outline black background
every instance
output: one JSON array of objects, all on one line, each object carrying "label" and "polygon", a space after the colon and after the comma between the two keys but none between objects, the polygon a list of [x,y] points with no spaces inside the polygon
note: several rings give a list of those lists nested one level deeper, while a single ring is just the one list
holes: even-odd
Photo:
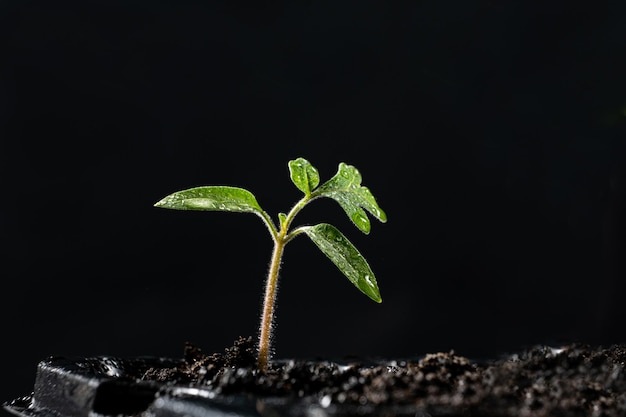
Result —
[{"label": "black background", "polygon": [[377,275],[384,303],[376,304],[357,291],[305,236],[287,245],[281,276],[274,343],[276,357],[366,355],[385,357],[414,356],[449,349],[471,358],[492,357],[538,343],[624,343],[626,219],[626,128],[626,3],[506,2],[487,1],[343,2],[112,1],[21,1],[0,2],[0,221],[2,245],[2,402],[31,392],[37,362],[51,355],[180,356],[186,340],[209,352],[220,352],[239,335],[256,335],[264,280],[272,248],[270,236],[257,216],[245,214],[178,212],[153,208],[154,202],[174,191],[200,185],[232,185],[249,189],[272,216],[288,211],[301,195],[289,179],[287,161],[302,156],[318,168],[323,182],[335,174],[339,161],[354,164],[390,219],[385,225],[374,219],[369,237],[358,232],[333,200],[317,200],[298,217],[296,223],[331,222],[361,250]]}]

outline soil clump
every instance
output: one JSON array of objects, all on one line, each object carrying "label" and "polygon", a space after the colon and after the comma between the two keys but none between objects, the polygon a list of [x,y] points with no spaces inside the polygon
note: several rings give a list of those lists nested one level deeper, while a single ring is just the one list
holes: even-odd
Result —
[{"label": "soil clump", "polygon": [[411,411],[413,416],[549,417],[626,417],[626,346],[597,347],[583,344],[575,344],[559,347],[538,346],[488,362],[476,362],[450,351],[428,354],[419,359],[375,361],[352,358],[342,362],[321,360],[275,360],[265,374],[256,370],[256,348],[252,338],[241,338],[222,353],[205,354],[197,346],[185,344],[184,359],[179,366],[168,368],[150,368],[139,379],[177,385],[205,387],[220,395],[246,395],[256,398],[295,400],[317,405],[320,410],[354,406],[378,416],[376,410],[384,410],[383,415],[402,415],[389,410],[419,409],[421,414]]}]

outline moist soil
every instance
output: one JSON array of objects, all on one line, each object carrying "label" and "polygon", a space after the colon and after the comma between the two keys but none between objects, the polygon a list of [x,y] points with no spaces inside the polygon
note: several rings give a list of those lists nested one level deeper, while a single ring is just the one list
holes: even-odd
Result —
[{"label": "moist soil", "polygon": [[255,398],[285,398],[315,404],[318,410],[355,405],[373,415],[395,416],[403,413],[393,411],[408,408],[413,416],[552,417],[600,416],[605,417],[626,417],[626,344],[603,347],[575,344],[558,347],[538,346],[491,361],[473,361],[452,351],[427,354],[418,359],[373,361],[354,358],[339,362],[322,360],[280,360],[272,362],[266,374],[256,370],[256,347],[252,338],[241,337],[222,353],[206,354],[192,344],[185,344],[184,360],[174,367],[150,368],[137,378],[169,384],[208,388],[220,395],[248,395]]}]

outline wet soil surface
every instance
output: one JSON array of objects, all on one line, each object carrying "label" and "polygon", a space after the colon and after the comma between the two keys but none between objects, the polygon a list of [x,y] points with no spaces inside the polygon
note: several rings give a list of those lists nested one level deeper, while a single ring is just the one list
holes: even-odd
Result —
[{"label": "wet soil surface", "polygon": [[241,338],[222,353],[205,354],[198,348],[189,344],[185,345],[184,358],[177,367],[152,368],[141,374],[140,379],[187,386],[202,386],[223,395],[249,395],[259,398],[293,398],[315,404],[322,410],[337,406],[367,406],[369,410],[386,410],[378,415],[396,415],[389,406],[409,406],[413,416],[551,417],[604,416],[609,417],[626,416],[626,345],[599,347],[574,344],[557,348],[539,346],[489,362],[476,362],[452,352],[428,354],[419,359],[378,362],[372,361],[348,360],[344,362],[317,360],[291,360],[274,362],[266,373],[257,372],[255,365],[256,353],[254,341],[250,338]]}]

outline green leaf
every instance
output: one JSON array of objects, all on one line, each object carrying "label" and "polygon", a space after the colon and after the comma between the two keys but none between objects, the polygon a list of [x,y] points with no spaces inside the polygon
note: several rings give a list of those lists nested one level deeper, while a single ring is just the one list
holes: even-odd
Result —
[{"label": "green leaf", "polygon": [[365,210],[380,221],[384,223],[388,220],[385,213],[379,206],[374,197],[368,188],[360,185],[362,178],[360,173],[354,166],[348,165],[342,162],[339,165],[338,171],[335,176],[330,179],[319,188],[314,194],[318,196],[328,197],[333,199],[338,202],[353,223],[365,234],[369,234],[371,227],[370,221]]},{"label": "green leaf", "polygon": [[291,180],[296,186],[300,190],[308,196],[319,184],[319,175],[318,170],[305,159],[303,158],[297,158],[297,159],[289,161],[288,165],[289,167]]},{"label": "green leaf", "polygon": [[336,228],[330,224],[322,223],[317,225],[302,227],[303,231],[318,247],[357,288],[373,300],[379,303],[382,301],[376,279],[368,263],[360,253],[346,237]]},{"label": "green leaf", "polygon": [[284,225],[287,219],[287,214],[281,212],[278,214],[279,224],[281,228],[285,226]]},{"label": "green leaf", "polygon": [[181,210],[217,211],[240,212],[250,212],[260,214],[262,210],[253,194],[246,190],[241,188],[224,186],[203,186],[176,192],[165,197],[156,203],[154,206],[163,208]]}]

